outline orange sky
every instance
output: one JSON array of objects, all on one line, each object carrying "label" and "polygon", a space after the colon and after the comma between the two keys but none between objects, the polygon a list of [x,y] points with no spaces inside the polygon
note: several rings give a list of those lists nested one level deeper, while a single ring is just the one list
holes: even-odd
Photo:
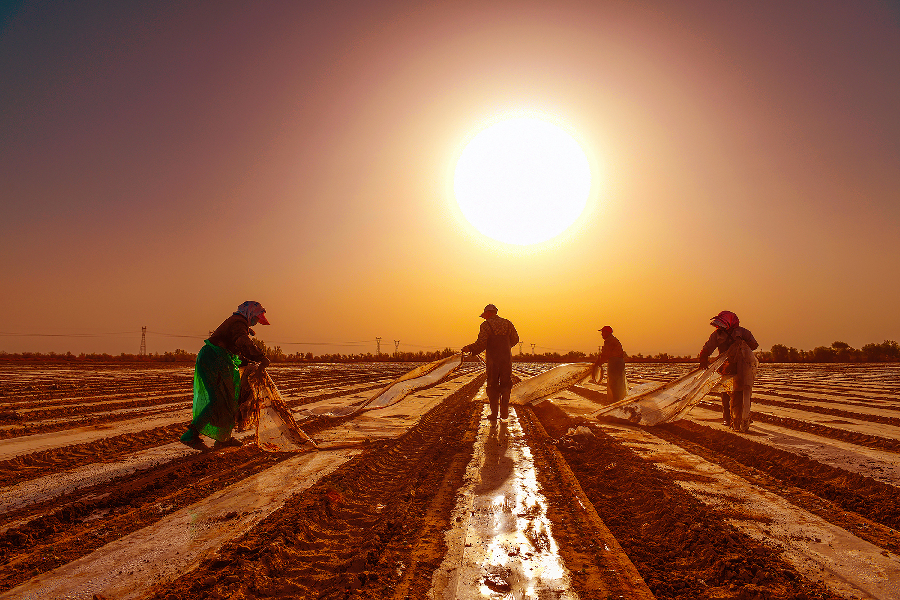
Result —
[{"label": "orange sky", "polygon": [[[0,351],[138,352],[141,325],[148,326],[148,351],[198,350],[204,337],[247,298],[263,302],[273,325],[259,330],[260,337],[291,352],[374,352],[376,335],[383,338],[382,350],[457,348],[476,339],[481,307],[492,301],[516,325],[527,350],[596,350],[600,326],[610,324],[628,352],[696,354],[710,332],[708,318],[724,308],[736,312],[766,350],[777,342],[806,349],[840,340],[856,346],[900,337],[897,297],[900,290],[900,13],[895,2],[795,2],[575,2],[272,2],[249,5],[235,2],[18,2],[0,16],[0,199],[0,276],[3,282]],[[489,241],[463,223],[451,193],[454,161],[472,131],[498,114],[523,110],[544,113],[568,124],[593,162],[594,186],[587,210],[575,227],[554,242],[523,249]]]}]

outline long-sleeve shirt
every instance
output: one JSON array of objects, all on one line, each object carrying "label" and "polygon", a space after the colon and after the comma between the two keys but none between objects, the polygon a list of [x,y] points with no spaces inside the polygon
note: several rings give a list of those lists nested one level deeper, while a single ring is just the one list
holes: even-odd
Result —
[{"label": "long-sleeve shirt", "polygon": [[[513,346],[519,343],[519,336],[513,324],[508,320],[495,315],[487,318],[483,322],[480,327],[479,333],[476,341],[463,348],[463,350],[474,354],[478,354],[488,348],[488,343],[489,339],[505,336],[508,342],[501,345],[506,348],[507,353]],[[500,346],[495,340],[491,345],[492,350],[495,345]]]},{"label": "long-sleeve shirt", "polygon": [[718,349],[719,354],[725,354],[734,342],[740,339],[744,340],[752,351],[757,349],[759,345],[750,331],[743,327],[737,326],[730,330],[725,330],[718,328],[712,333],[702,349],[700,355],[701,360],[710,356],[715,349]]},{"label": "long-sleeve shirt", "polygon": [[625,353],[621,343],[614,335],[609,335],[605,340],[598,357],[594,364],[598,365],[609,362],[614,358],[625,358]]},{"label": "long-sleeve shirt", "polygon": [[254,345],[250,337],[249,321],[242,315],[235,314],[226,319],[213,333],[209,338],[210,342],[240,357],[245,361],[259,362],[263,359],[264,353]]}]

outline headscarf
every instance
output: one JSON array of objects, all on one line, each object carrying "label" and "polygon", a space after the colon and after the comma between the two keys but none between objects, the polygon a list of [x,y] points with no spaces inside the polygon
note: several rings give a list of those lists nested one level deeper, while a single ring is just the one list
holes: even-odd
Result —
[{"label": "headscarf", "polygon": [[253,301],[244,301],[233,314],[245,316],[251,326],[256,324],[258,322],[262,324],[268,324],[268,322],[265,318],[264,314],[266,311],[259,302]]},{"label": "headscarf", "polygon": [[739,325],[739,320],[736,314],[730,311],[721,311],[719,314],[712,318],[710,325],[726,330],[730,330]]}]

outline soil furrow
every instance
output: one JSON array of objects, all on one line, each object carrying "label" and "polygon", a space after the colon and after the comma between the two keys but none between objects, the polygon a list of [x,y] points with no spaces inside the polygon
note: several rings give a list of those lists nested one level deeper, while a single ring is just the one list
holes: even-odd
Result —
[{"label": "soil furrow", "polygon": [[680,421],[674,424],[653,428],[653,434],[709,461],[713,462],[753,483],[789,500],[794,504],[886,550],[900,554],[900,511],[891,501],[900,491],[894,487],[857,474],[823,464],[795,454],[687,421]]},{"label": "soil furrow", "polygon": [[[796,488],[804,490],[845,510],[854,512],[874,522],[900,531],[900,507],[894,501],[900,493],[900,489],[877,480],[818,462],[801,455],[792,453],[754,441],[746,436],[737,435],[687,421],[680,421],[673,424],[660,425],[652,430],[654,434],[694,452],[701,447],[710,450],[716,462],[722,462],[723,456]],[[687,448],[684,441],[690,443],[691,447]]]},{"label": "soil furrow", "polygon": [[119,435],[88,443],[69,446],[28,454],[4,461],[0,461],[0,485],[8,486],[38,477],[98,462],[114,460],[138,450],[173,442],[186,430],[188,422],[181,423],[134,433]]},{"label": "soil furrow", "polygon": [[[592,428],[595,435],[588,443],[569,448],[560,443],[560,450],[600,517],[615,536],[657,598],[693,600],[697,598],[837,599],[824,588],[801,577],[796,570],[779,556],[778,550],[755,541],[730,525],[724,515],[700,502],[679,486],[670,474],[647,462],[597,428]],[[534,409],[548,433],[557,438],[576,422],[564,415],[551,403],[545,401]]]},{"label": "soil furrow", "polygon": [[246,447],[224,452],[198,454],[148,473],[140,473],[117,484],[115,489],[103,496],[73,503],[63,509],[8,530],[0,538],[0,592],[13,587],[27,579],[88,554],[97,548],[157,521],[167,515],[248,476],[265,469],[288,456],[268,454],[255,447]]},{"label": "soil furrow", "polygon": [[[866,447],[900,453],[900,440],[898,440],[814,424],[787,417],[782,417],[755,411],[751,411],[751,420],[779,426],[786,428],[815,434],[820,436],[847,442]],[[721,404],[703,400],[699,405],[714,410],[721,411]]]},{"label": "soil furrow", "polygon": [[311,598],[390,598],[400,583],[419,589],[433,569],[429,552],[422,554],[423,543],[434,546],[438,555],[443,556],[442,533],[447,527],[453,504],[447,494],[439,494],[449,485],[457,487],[472,449],[471,439],[466,439],[476,407],[471,400],[484,378],[479,378],[457,391],[428,413],[409,431],[397,439],[379,442],[284,505],[244,537],[223,547],[217,557],[204,562],[199,568],[157,591],[155,598],[192,600],[201,598],[287,596]]}]

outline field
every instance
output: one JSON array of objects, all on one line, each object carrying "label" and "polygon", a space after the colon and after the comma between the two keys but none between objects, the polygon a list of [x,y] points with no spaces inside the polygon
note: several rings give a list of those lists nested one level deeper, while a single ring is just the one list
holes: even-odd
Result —
[{"label": "field", "polygon": [[[414,365],[406,364],[272,366],[269,371],[301,427],[319,443],[320,451],[272,454],[251,445],[201,451],[177,443],[190,418],[193,368],[0,364],[0,599],[11,598],[435,598],[708,598],[763,599],[900,598],[900,365],[763,365],[756,384],[750,433],[739,435],[722,426],[718,397],[708,396],[682,420],[648,429],[590,416],[606,402],[605,387],[583,382],[534,405],[515,407],[508,421],[488,422],[483,392],[484,372],[476,363],[466,363],[447,379],[392,406],[347,417],[328,416],[329,408],[362,402]],[[632,387],[671,380],[690,368],[679,364],[628,364],[626,373]],[[518,377],[525,378],[553,367],[545,364],[513,364]]]}]

